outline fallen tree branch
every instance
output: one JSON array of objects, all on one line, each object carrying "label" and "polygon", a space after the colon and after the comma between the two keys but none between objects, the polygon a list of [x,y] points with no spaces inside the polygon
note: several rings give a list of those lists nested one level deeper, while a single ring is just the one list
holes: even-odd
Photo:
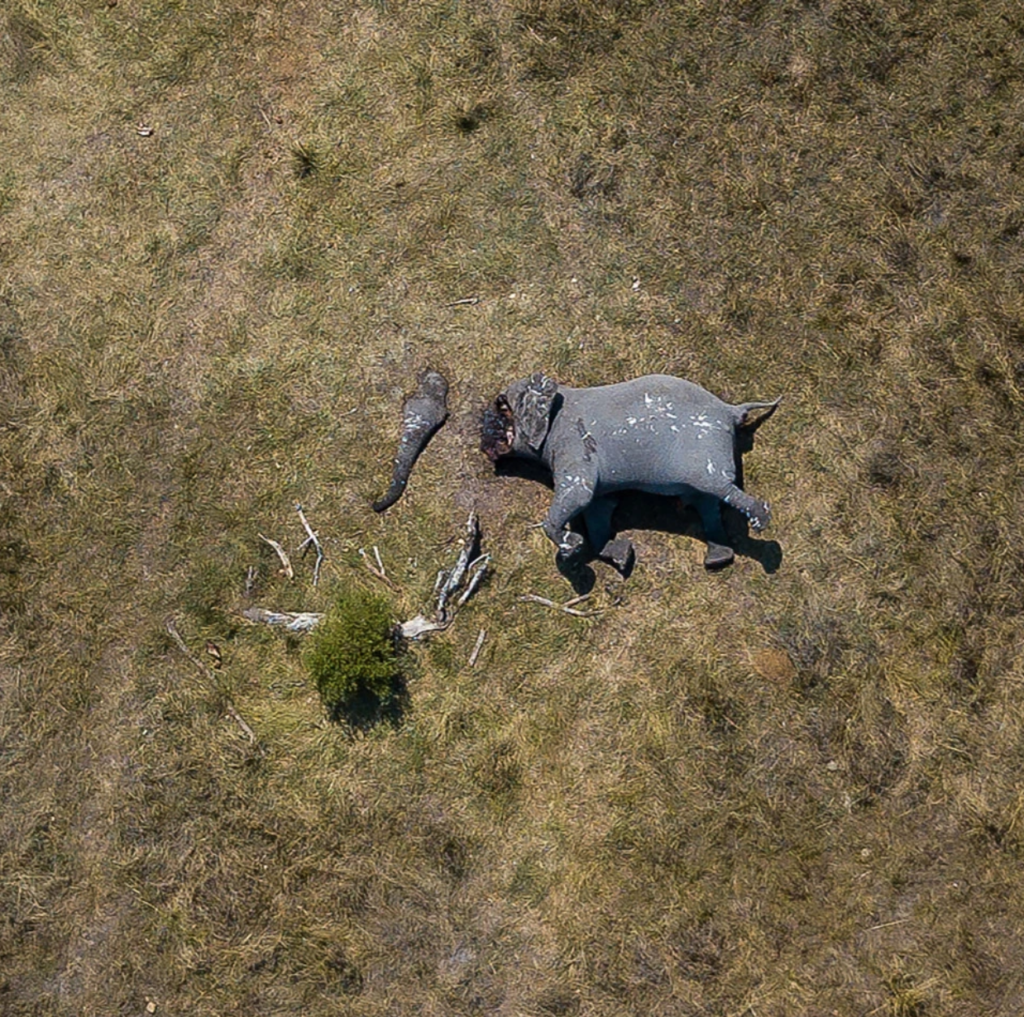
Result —
[{"label": "fallen tree branch", "polygon": [[[212,685],[216,686],[216,679],[212,671],[198,658],[192,653],[178,631],[172,618],[166,621],[166,629],[182,653],[200,672]],[[238,712],[230,698],[226,698],[225,703],[226,711],[246,735],[251,743],[257,746],[261,755],[265,755],[264,749],[258,743],[254,732]]]},{"label": "fallen tree branch", "polygon": [[242,616],[251,621],[281,627],[294,632],[302,632],[312,630],[322,619],[324,614],[309,612],[279,612],[257,607],[253,607],[242,610]]},{"label": "fallen tree branch", "polygon": [[[421,614],[398,624],[397,631],[402,638],[415,641],[432,632],[442,631],[451,625],[457,613],[466,603],[479,587],[487,573],[491,558],[489,553],[472,558],[479,546],[480,530],[476,514],[472,512],[467,521],[462,547],[452,570],[440,570],[434,590],[437,599],[433,620]],[[320,613],[275,611],[259,607],[249,607],[240,612],[249,621],[283,628],[292,632],[308,632],[317,626],[324,616]],[[361,559],[371,574],[394,590],[395,586],[386,575],[378,547],[372,546],[376,566],[365,548],[357,549]],[[308,535],[300,550],[312,543],[319,549],[319,544],[300,507],[296,506]],[[479,644],[473,655],[473,664],[479,652]]]},{"label": "fallen tree branch", "polygon": [[267,537],[260,533],[259,538],[272,547],[278,556],[283,566],[282,570],[289,580],[294,579],[294,571],[290,561],[283,547],[278,542]]},{"label": "fallen tree branch", "polygon": [[457,602],[457,608],[461,608],[468,600],[477,589],[487,572],[491,559],[491,555],[487,554],[479,558],[470,565],[470,570],[472,573],[469,583]]},{"label": "fallen tree branch", "polygon": [[[439,591],[436,612],[439,622],[446,622],[450,620],[447,604],[448,600],[462,585],[470,565],[471,558],[480,541],[480,529],[478,519],[475,512],[471,512],[467,520],[466,532],[461,549],[455,564],[449,572],[440,572],[435,587],[435,592]],[[473,560],[472,565],[479,568],[478,576],[485,570],[490,556],[483,556]],[[462,605],[479,582],[478,577],[455,607]]]},{"label": "fallen tree branch", "polygon": [[[415,640],[431,632],[442,631],[453,623],[459,609],[465,604],[482,582],[491,559],[489,555],[473,556],[480,544],[480,529],[476,514],[471,512],[467,520],[465,537],[455,564],[450,570],[443,569],[439,571],[433,592],[437,597],[434,621],[419,615],[399,625],[399,632],[404,638]],[[461,594],[455,602],[454,597],[461,590]]]},{"label": "fallen tree branch", "polygon": [[317,556],[313,576],[313,586],[317,587],[321,565],[324,559],[324,554],[316,533],[311,528],[303,511],[301,504],[296,504],[296,509],[300,520],[307,534],[306,540],[299,546],[298,551],[306,551],[311,543],[316,548]]},{"label": "fallen tree branch", "polygon": [[398,631],[402,638],[409,640],[418,640],[423,636],[432,632],[445,630],[451,622],[442,622],[432,621],[422,615],[418,615],[413,618],[399,624]]}]

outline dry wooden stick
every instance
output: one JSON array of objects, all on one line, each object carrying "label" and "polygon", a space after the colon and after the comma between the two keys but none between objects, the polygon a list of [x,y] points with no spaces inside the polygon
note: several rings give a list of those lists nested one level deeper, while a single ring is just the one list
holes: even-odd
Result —
[{"label": "dry wooden stick", "polygon": [[[178,631],[172,618],[166,621],[166,629],[180,650],[210,683],[216,685],[216,679],[211,670],[191,652]],[[265,754],[263,748],[257,744],[257,739],[252,729],[239,714],[232,701],[228,697],[225,704],[226,711],[238,725],[247,736],[251,744],[256,744],[261,754]]]},{"label": "dry wooden stick", "polygon": [[488,554],[485,554],[470,564],[469,570],[472,574],[469,583],[457,602],[457,607],[461,608],[473,594],[486,574],[492,557]]},{"label": "dry wooden stick", "polygon": [[[372,574],[383,582],[390,588],[394,590],[396,585],[384,574],[383,566],[376,567],[370,562],[369,557],[364,548],[359,548],[358,552],[364,564]],[[380,563],[380,557],[378,552],[376,555],[378,563]]]},{"label": "dry wooden stick", "polygon": [[579,611],[567,605],[576,602],[580,602],[577,600],[568,602],[568,604],[558,604],[546,598],[533,594],[527,594],[520,596],[519,600],[537,603],[556,610],[560,610],[570,615],[578,617],[588,617],[599,615],[602,611]]},{"label": "dry wooden stick", "polygon": [[564,602],[561,606],[564,608],[572,607],[590,598],[593,594],[590,592],[573,598]]},{"label": "dry wooden stick", "polygon": [[314,569],[313,580],[313,586],[316,587],[318,583],[319,573],[324,557],[321,545],[316,534],[310,526],[303,511],[301,504],[297,504],[296,509],[300,520],[308,536],[298,549],[298,551],[304,551],[311,544],[316,548],[317,554],[317,558]]},{"label": "dry wooden stick", "polygon": [[283,566],[283,571],[289,580],[294,579],[294,570],[286,553],[280,543],[267,537],[260,533],[259,538],[272,547],[277,554]]},{"label": "dry wooden stick", "polygon": [[474,667],[486,636],[486,630],[481,629],[477,638],[475,645],[468,662],[470,667]]},{"label": "dry wooden stick", "polygon": [[261,107],[257,105],[256,108],[263,118],[266,124],[271,131],[274,129],[269,117],[265,111]]}]

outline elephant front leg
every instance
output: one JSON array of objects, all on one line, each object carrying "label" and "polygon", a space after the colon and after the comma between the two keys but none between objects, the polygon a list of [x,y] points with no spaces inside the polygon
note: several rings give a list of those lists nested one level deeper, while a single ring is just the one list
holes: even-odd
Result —
[{"label": "elephant front leg", "polygon": [[591,504],[593,497],[594,484],[585,476],[573,473],[556,475],[555,496],[543,526],[544,532],[557,547],[560,558],[565,559],[574,556],[582,549],[584,542],[583,535],[567,530],[568,523]]},{"label": "elephant front leg", "polygon": [[623,537],[612,541],[612,522],[616,501],[614,497],[603,496],[594,498],[584,510],[584,517],[591,549],[600,558],[611,563],[624,576],[631,572],[635,557],[635,550],[630,539]]},{"label": "elephant front leg", "polygon": [[614,498],[608,497],[594,497],[584,509],[584,519],[591,548],[595,554],[600,555],[612,536],[612,519],[616,503]]}]

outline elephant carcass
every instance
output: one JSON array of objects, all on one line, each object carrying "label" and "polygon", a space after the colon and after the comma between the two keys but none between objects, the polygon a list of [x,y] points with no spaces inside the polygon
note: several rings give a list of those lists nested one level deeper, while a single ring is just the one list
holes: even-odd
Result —
[{"label": "elephant carcass", "polygon": [[730,405],[690,381],[666,375],[651,375],[616,384],[586,388],[569,388],[540,373],[510,385],[483,414],[481,449],[495,462],[509,455],[540,461],[550,469],[554,480],[554,497],[543,526],[562,558],[569,558],[581,549],[583,537],[566,529],[571,519],[582,513],[592,549],[601,555],[611,535],[616,492],[627,490],[678,496],[698,508],[709,549],[704,563],[710,568],[726,564],[733,559],[721,518],[722,501],[745,514],[754,530],[761,530],[771,521],[769,504],[745,493],[736,483],[736,435],[740,429],[754,429],[774,412],[780,400]]}]

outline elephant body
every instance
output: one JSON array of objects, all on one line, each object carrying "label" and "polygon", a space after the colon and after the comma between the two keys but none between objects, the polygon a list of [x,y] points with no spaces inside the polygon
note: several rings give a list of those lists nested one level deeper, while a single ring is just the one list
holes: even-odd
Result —
[{"label": "elephant body", "polygon": [[[736,484],[736,430],[756,427],[773,412],[778,402],[729,405],[692,382],[667,375],[652,375],[612,385],[576,389],[560,385],[539,373],[511,385],[485,414],[482,448],[494,461],[509,455],[541,460],[552,472],[555,494],[543,528],[565,558],[579,550],[583,538],[565,528],[576,515],[583,514],[592,548],[599,555],[610,537],[615,492],[633,490],[678,497],[697,506],[709,546],[706,565],[726,564],[731,558],[721,519],[721,501],[745,513],[755,531],[765,528],[770,519],[769,505],[746,494]],[[751,412],[767,410],[758,420],[750,422]]]}]

